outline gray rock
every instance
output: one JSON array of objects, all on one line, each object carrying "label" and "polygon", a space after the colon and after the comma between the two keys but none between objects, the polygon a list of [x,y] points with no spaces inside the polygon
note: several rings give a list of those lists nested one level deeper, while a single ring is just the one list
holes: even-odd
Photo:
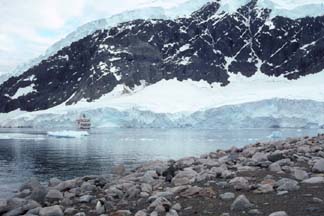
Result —
[{"label": "gray rock", "polygon": [[321,160],[316,161],[312,169],[313,172],[320,173],[324,173],[324,159],[319,159]]},{"label": "gray rock", "polygon": [[314,203],[323,203],[324,201],[322,199],[315,197],[312,199],[313,204]]},{"label": "gray rock", "polygon": [[253,161],[260,162],[268,161],[268,157],[265,153],[259,152],[258,152],[254,154],[252,158]]},{"label": "gray rock", "polygon": [[288,191],[278,191],[277,194],[279,196],[285,195],[289,193]]},{"label": "gray rock", "polygon": [[233,186],[235,188],[233,189],[240,190],[249,190],[250,188],[248,180],[244,177],[236,177],[230,181],[229,184]]},{"label": "gray rock", "polygon": [[54,187],[58,185],[63,181],[57,178],[51,178],[49,181],[48,187],[49,186],[50,187]]},{"label": "gray rock", "polygon": [[296,177],[294,178],[301,181],[305,179],[309,178],[309,176],[307,172],[303,170],[295,168],[293,172],[293,176]]},{"label": "gray rock", "polygon": [[308,179],[306,179],[303,181],[302,182],[302,183],[311,184],[317,184],[324,183],[324,177],[312,177]]},{"label": "gray rock", "polygon": [[158,212],[154,211],[152,212],[151,212],[150,216],[158,216]]},{"label": "gray rock", "polygon": [[138,195],[142,198],[146,198],[150,196],[151,195],[145,192],[142,192]]},{"label": "gray rock", "polygon": [[0,214],[7,211],[8,209],[8,204],[7,200],[1,199],[0,200]]},{"label": "gray rock", "polygon": [[61,206],[56,205],[54,206],[47,207],[40,209],[39,214],[41,216],[64,216],[64,215],[61,208],[59,207]]},{"label": "gray rock", "polygon": [[272,185],[268,184],[259,184],[258,187],[254,192],[257,193],[266,193],[273,192],[274,190]]},{"label": "gray rock", "polygon": [[42,203],[45,201],[45,197],[47,193],[47,189],[42,185],[40,183],[37,179],[33,178],[31,180],[21,186],[20,191],[22,191],[28,189],[32,192],[31,193],[28,197],[28,199],[31,199],[36,201],[40,203]]},{"label": "gray rock", "polygon": [[52,190],[49,190],[46,196],[46,200],[50,202],[58,201],[63,199],[63,194],[59,191],[55,189],[50,189]]},{"label": "gray rock", "polygon": [[75,208],[71,207],[67,208],[66,208],[64,212],[65,215],[72,215],[76,213],[77,211]]},{"label": "gray rock", "polygon": [[13,209],[6,213],[1,216],[19,216],[23,214],[24,213],[24,209],[23,211],[22,207],[18,207],[20,208]]},{"label": "gray rock", "polygon": [[253,207],[254,205],[247,199],[245,195],[241,195],[237,197],[234,201],[231,206],[231,210],[236,211],[241,211],[246,210]]},{"label": "gray rock", "polygon": [[261,211],[257,209],[252,209],[248,211],[248,215],[254,216],[255,215],[263,215]]},{"label": "gray rock", "polygon": [[96,186],[92,184],[91,184],[88,182],[83,182],[81,186],[81,191],[82,193],[91,192],[95,192],[96,190]]},{"label": "gray rock", "polygon": [[280,179],[280,180],[276,182],[275,186],[276,186],[278,191],[295,191],[299,189],[300,187],[298,186],[298,182],[294,180],[287,178],[284,178]]},{"label": "gray rock", "polygon": [[147,215],[146,211],[142,210],[141,210],[137,212],[136,212],[135,216],[147,216]]},{"label": "gray rock", "polygon": [[155,200],[160,197],[162,197],[167,198],[167,199],[172,197],[174,195],[173,193],[169,191],[164,191],[166,192],[157,192],[153,194],[155,195],[150,196],[148,199],[149,202],[151,202]]},{"label": "gray rock", "polygon": [[91,195],[83,195],[82,197],[81,195],[79,202],[82,203],[90,203],[95,197]]},{"label": "gray rock", "polygon": [[118,165],[114,167],[113,166],[112,173],[113,173],[117,175],[121,176],[125,173],[126,169],[124,165],[120,164],[122,165]]},{"label": "gray rock", "polygon": [[140,193],[141,192],[139,188],[135,185],[131,187],[126,191],[126,196],[130,199],[137,197]]},{"label": "gray rock", "polygon": [[24,198],[28,197],[31,193],[31,190],[29,189],[24,189],[24,190],[20,192],[15,196],[19,198]]},{"label": "gray rock", "polygon": [[156,172],[157,171],[149,170],[148,172],[147,170],[142,178],[142,182],[146,183],[150,183],[154,182],[154,180],[158,178],[158,176]]},{"label": "gray rock", "polygon": [[149,206],[150,209],[154,209],[158,206],[165,206],[163,205],[170,206],[171,208],[171,204],[166,198],[162,197],[160,197],[158,198],[152,202]]},{"label": "gray rock", "polygon": [[11,210],[21,207],[25,204],[26,204],[27,200],[20,198],[11,198],[13,199],[9,199],[7,202],[7,209],[8,211]]},{"label": "gray rock", "polygon": [[41,207],[36,207],[38,208],[30,209],[29,212],[28,210],[26,214],[29,215],[39,215],[39,214]]},{"label": "gray rock", "polygon": [[284,211],[280,211],[272,213],[268,216],[288,216],[288,214]]},{"label": "gray rock", "polygon": [[282,172],[281,165],[280,167],[279,163],[276,162],[269,165],[269,171],[274,172]]},{"label": "gray rock", "polygon": [[235,198],[235,194],[230,192],[227,192],[223,194],[220,194],[220,198],[225,201],[234,199]]},{"label": "gray rock", "polygon": [[172,183],[176,186],[178,186],[193,183],[195,181],[196,177],[198,174],[197,172],[191,169],[185,169],[184,171],[180,171],[172,180]]},{"label": "gray rock", "polygon": [[64,181],[55,186],[54,188],[60,191],[64,191],[74,188],[78,187],[77,186],[77,180],[75,179],[70,180]]},{"label": "gray rock", "polygon": [[120,210],[116,211],[113,215],[120,216],[130,216],[131,214],[132,213],[128,210]]},{"label": "gray rock", "polygon": [[22,208],[24,211],[28,211],[32,209],[34,209],[42,206],[37,202],[33,200],[28,200],[22,207]]},{"label": "gray rock", "polygon": [[178,214],[176,210],[172,209],[170,211],[166,213],[166,216],[178,216]]},{"label": "gray rock", "polygon": [[189,197],[197,194],[202,191],[202,188],[201,188],[197,186],[195,186],[188,188],[188,189],[181,193],[179,194],[184,197]]},{"label": "gray rock", "polygon": [[152,185],[146,183],[142,183],[144,184],[141,184],[141,191],[143,192],[147,192],[145,193],[151,194],[153,189],[152,190]]},{"label": "gray rock", "polygon": [[177,161],[176,166],[182,169],[190,166],[194,164],[195,160],[195,158],[193,157],[186,157],[188,158],[183,158]]},{"label": "gray rock", "polygon": [[179,211],[183,208],[182,207],[180,203],[177,203],[173,205],[172,208],[173,209],[177,211]]}]

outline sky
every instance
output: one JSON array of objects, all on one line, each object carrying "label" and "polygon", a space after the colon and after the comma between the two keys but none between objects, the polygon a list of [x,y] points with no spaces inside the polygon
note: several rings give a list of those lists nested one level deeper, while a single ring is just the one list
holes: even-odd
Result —
[{"label": "sky", "polygon": [[175,0],[84,0],[0,0],[0,75],[12,71],[18,65],[23,63],[44,53],[46,49],[81,25],[91,21],[103,18],[128,10],[144,7],[148,5],[160,6],[162,3],[164,7],[172,7]]}]

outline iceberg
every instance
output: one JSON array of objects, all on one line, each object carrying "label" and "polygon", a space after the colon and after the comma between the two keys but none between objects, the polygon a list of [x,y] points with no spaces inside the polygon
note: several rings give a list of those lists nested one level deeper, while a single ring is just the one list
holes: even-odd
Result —
[{"label": "iceberg", "polygon": [[282,133],[279,131],[273,131],[268,137],[268,138],[273,139],[279,139],[283,137]]},{"label": "iceberg", "polygon": [[47,132],[47,134],[49,137],[62,138],[80,138],[84,137],[89,136],[89,133],[86,131],[74,131],[68,130],[64,130],[62,131],[51,131]]}]

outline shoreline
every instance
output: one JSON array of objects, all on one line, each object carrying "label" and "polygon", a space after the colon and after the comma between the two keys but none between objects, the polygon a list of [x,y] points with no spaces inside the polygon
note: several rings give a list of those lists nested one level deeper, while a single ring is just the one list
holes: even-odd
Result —
[{"label": "shoreline", "polygon": [[315,216],[324,215],[324,133],[314,137],[288,138],[284,140],[259,143],[247,145],[241,148],[232,148],[228,150],[220,150],[196,157],[183,158],[176,161],[154,161],[148,162],[125,174],[124,166],[116,166],[112,177],[96,176],[87,176],[64,181],[53,178],[44,186],[34,179],[22,185],[15,197],[7,200],[0,200],[0,213],[5,216],[14,215],[39,215],[44,216],[59,215],[104,215],[121,216],[125,215],[146,216],[165,215],[169,216],[180,215],[188,216],[195,215],[220,215],[224,216],[255,215],[261,215],[282,216],[286,215],[303,216]]}]

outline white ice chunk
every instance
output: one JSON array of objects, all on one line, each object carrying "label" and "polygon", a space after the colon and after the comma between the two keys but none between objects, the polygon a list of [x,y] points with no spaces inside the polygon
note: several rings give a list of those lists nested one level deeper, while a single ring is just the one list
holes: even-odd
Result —
[{"label": "white ice chunk", "polygon": [[47,134],[49,137],[62,138],[79,138],[87,136],[89,136],[89,133],[86,131],[76,131],[68,130],[64,130],[62,131],[51,131],[47,132]]}]

